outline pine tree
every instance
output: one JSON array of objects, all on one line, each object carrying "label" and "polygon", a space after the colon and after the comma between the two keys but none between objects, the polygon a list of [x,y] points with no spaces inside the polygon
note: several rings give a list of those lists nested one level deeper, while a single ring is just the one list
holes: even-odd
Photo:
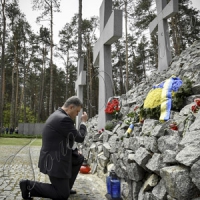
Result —
[{"label": "pine tree", "polygon": [[[50,79],[50,90],[49,107],[49,114],[51,114],[53,109],[53,65],[53,49],[54,45],[53,40],[53,12],[60,12],[60,1],[58,0],[33,0],[33,8],[39,10],[43,10],[43,13],[37,19],[38,22],[40,22],[42,18],[44,20],[49,20],[50,22],[50,31],[51,35],[50,38],[51,38],[50,42],[51,46],[50,61],[51,74]],[[49,16],[50,17],[46,19],[47,16]]]}]

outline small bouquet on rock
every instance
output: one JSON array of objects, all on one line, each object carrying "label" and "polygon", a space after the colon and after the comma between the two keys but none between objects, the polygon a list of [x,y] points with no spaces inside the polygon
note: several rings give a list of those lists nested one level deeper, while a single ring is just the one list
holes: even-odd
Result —
[{"label": "small bouquet on rock", "polygon": [[119,100],[117,98],[113,98],[109,101],[108,101],[105,111],[107,114],[115,114],[120,111],[120,107]]},{"label": "small bouquet on rock", "polygon": [[171,130],[178,131],[178,126],[176,122],[175,121],[173,122],[170,124],[169,123],[169,127]]},{"label": "small bouquet on rock", "polygon": [[191,109],[193,113],[197,113],[200,108],[200,98],[195,98],[197,99],[194,99],[195,104],[193,105],[192,105]]},{"label": "small bouquet on rock", "polygon": [[103,128],[97,132],[100,134],[102,134],[104,132],[104,128]]},{"label": "small bouquet on rock", "polygon": [[133,122],[136,123],[141,122],[139,123],[143,124],[144,120],[143,116],[141,116],[141,108],[142,110],[141,106],[137,105],[133,108],[133,111],[128,113],[127,116],[128,118],[129,116],[129,120],[125,120],[127,121],[125,123],[129,125]]}]

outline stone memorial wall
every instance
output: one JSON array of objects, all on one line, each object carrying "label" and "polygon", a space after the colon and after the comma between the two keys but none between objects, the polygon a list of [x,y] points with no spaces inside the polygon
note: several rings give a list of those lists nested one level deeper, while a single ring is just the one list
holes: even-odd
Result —
[{"label": "stone memorial wall", "polygon": [[[179,56],[174,58],[168,70],[161,73],[155,72],[147,79],[142,82],[136,87],[135,86],[124,95],[121,96],[122,106],[120,112],[122,116],[121,120],[116,125],[112,131],[104,130],[98,131],[98,115],[88,120],[88,135],[81,147],[83,154],[87,159],[92,169],[92,173],[96,173],[100,177],[105,180],[108,171],[114,169],[121,181],[122,193],[123,199],[134,200],[200,200],[200,111],[192,112],[192,107],[196,98],[200,98],[200,41],[197,41],[192,45]],[[136,105],[142,105],[147,95],[154,85],[159,84],[173,75],[181,79],[188,78],[192,82],[192,91],[193,95],[187,97],[186,102],[179,112],[172,109],[170,112],[170,119],[161,123],[159,120],[146,118],[143,123],[138,122],[134,124],[134,129],[130,137],[121,139],[128,127],[124,122],[127,118],[128,113],[132,112]],[[177,124],[177,130],[171,130],[170,125],[174,120]]]}]

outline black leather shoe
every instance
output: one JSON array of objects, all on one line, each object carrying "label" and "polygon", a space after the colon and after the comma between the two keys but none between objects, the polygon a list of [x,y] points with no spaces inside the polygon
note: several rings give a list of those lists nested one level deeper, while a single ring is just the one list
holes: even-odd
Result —
[{"label": "black leather shoe", "polygon": [[76,190],[70,190],[70,194],[76,194],[77,193]]},{"label": "black leather shoe", "polygon": [[26,200],[30,200],[33,198],[29,197],[29,189],[28,191],[29,181],[27,180],[21,180],[20,183],[19,183],[22,195],[22,198]]}]

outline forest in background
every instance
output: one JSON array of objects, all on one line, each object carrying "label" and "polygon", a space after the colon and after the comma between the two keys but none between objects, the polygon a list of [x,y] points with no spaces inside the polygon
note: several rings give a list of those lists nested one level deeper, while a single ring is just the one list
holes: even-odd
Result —
[{"label": "forest in background", "polygon": [[[84,69],[87,75],[86,84],[84,87],[84,109],[88,114],[90,118],[98,114],[98,67],[93,65],[93,47],[97,39],[96,32],[99,28],[99,20],[98,16],[87,19],[82,19],[82,0],[79,0],[79,7],[70,22],[67,22],[63,28],[59,33],[59,43],[55,44],[53,38],[54,38],[53,27],[54,22],[53,17],[55,12],[60,12],[60,0],[33,0],[33,9],[38,10],[42,10],[42,14],[36,19],[39,22],[48,16],[51,25],[48,27],[41,26],[38,34],[34,33],[31,26],[27,21],[20,9],[17,0],[1,0],[0,11],[0,54],[1,52],[0,62],[0,127],[15,127],[20,123],[37,123],[44,122],[51,113],[65,102],[67,98],[75,94],[75,82],[77,78],[77,62],[80,57],[84,57]],[[114,95],[119,96],[126,93],[126,91],[138,84],[149,75],[150,72],[157,69],[158,59],[159,55],[158,50],[158,41],[157,32],[150,35],[149,30],[149,23],[157,16],[155,0],[115,0],[113,3],[113,9],[122,9],[125,25],[124,36],[112,45],[112,59],[113,85]],[[179,12],[168,20],[169,24],[169,32],[171,45],[170,49],[173,57],[177,56],[195,41],[200,38],[200,11],[194,8],[189,0],[179,0]],[[54,63],[54,59],[59,59],[63,61],[64,67],[58,66]]]}]

